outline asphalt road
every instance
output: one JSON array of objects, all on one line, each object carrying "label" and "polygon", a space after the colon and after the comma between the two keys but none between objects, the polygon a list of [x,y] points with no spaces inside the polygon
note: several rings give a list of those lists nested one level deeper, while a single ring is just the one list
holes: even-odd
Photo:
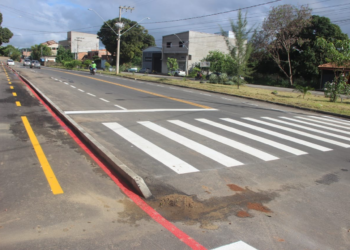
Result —
[{"label": "asphalt road", "polygon": [[206,247],[213,248],[241,240],[258,249],[350,249],[349,191],[350,171],[350,121],[265,103],[183,88],[112,77],[45,68],[34,70],[16,66],[17,70],[32,82],[61,109],[130,168],[144,179],[155,197],[146,201],[168,220]]}]

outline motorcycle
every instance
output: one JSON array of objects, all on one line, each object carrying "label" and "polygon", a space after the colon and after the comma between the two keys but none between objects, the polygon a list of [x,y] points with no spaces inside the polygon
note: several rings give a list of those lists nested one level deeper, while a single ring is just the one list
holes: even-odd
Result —
[{"label": "motorcycle", "polygon": [[197,73],[197,77],[196,75],[195,80],[202,80],[203,78],[202,73]]},{"label": "motorcycle", "polygon": [[90,73],[91,75],[95,75],[96,71],[96,68],[91,68],[90,66]]}]

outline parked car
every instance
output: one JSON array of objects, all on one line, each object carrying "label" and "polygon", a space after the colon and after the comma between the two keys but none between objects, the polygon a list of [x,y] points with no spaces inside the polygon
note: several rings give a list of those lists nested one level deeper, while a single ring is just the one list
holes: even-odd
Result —
[{"label": "parked car", "polygon": [[186,72],[182,70],[178,69],[174,71],[171,71],[171,74],[175,76],[186,76]]},{"label": "parked car", "polygon": [[131,72],[137,72],[137,68],[130,68],[126,71]]},{"label": "parked car", "polygon": [[143,68],[138,71],[140,73],[151,73],[151,70],[148,68]]},{"label": "parked car", "polygon": [[40,69],[41,67],[41,66],[40,62],[36,60],[32,60],[31,65],[30,63],[30,68],[36,68]]},{"label": "parked car", "polygon": [[31,60],[29,59],[25,59],[23,62],[23,66],[30,66],[31,62]]},{"label": "parked car", "polygon": [[12,59],[8,59],[7,61],[7,65],[15,65],[14,61]]},{"label": "parked car", "polygon": [[218,76],[218,77],[222,74],[219,72],[214,72],[206,76],[206,79],[209,80],[210,76],[210,75],[214,74]]}]

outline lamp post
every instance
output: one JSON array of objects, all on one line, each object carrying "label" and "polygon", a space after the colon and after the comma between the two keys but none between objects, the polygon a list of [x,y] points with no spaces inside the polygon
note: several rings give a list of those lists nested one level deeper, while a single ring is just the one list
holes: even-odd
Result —
[{"label": "lamp post", "polygon": [[121,34],[121,31],[124,27],[124,23],[121,22],[121,16],[122,10],[129,10],[131,11],[135,9],[133,7],[129,7],[123,6],[125,7],[120,6],[119,9],[119,22],[118,22],[115,24],[118,29],[118,33],[116,33],[114,29],[94,10],[90,8],[89,10],[94,12],[100,17],[103,22],[107,24],[107,25],[117,36],[117,40],[116,59],[116,74],[119,74],[119,70],[120,52],[120,40],[122,35],[123,35],[138,24],[140,22],[145,19],[151,19],[148,17],[144,18],[138,22]]}]

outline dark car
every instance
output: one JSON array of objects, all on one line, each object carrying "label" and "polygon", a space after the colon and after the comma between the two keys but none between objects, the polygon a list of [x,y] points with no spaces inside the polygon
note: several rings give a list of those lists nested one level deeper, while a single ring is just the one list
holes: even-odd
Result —
[{"label": "dark car", "polygon": [[218,77],[222,74],[219,72],[214,72],[206,76],[206,79],[209,80],[210,76],[210,75],[214,74],[218,76]]}]

